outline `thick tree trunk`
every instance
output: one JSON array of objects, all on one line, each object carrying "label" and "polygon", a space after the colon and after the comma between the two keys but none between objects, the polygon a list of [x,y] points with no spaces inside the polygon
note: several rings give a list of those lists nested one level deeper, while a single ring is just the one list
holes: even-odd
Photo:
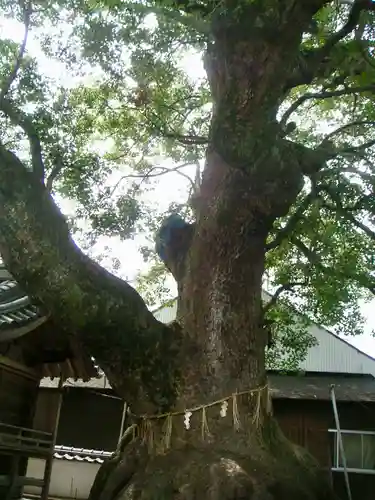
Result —
[{"label": "thick tree trunk", "polygon": [[[172,329],[158,323],[147,310],[142,300],[130,286],[111,276],[84,256],[71,241],[66,225],[47,192],[9,152],[0,149],[0,251],[10,270],[33,298],[66,327],[77,334],[108,375],[113,385],[129,402],[134,413],[148,413],[133,419],[136,427],[125,436],[121,447],[99,473],[91,493],[91,500],[180,499],[322,500],[330,497],[311,461],[283,438],[272,418],[266,382],[264,353],[267,339],[262,326],[261,286],[268,234],[275,220],[288,212],[302,186],[304,171],[315,168],[320,156],[286,140],[275,116],[294,66],[302,33],[316,11],[324,4],[323,0],[268,2],[261,0],[217,8],[212,18],[212,40],[206,53],[206,66],[214,103],[209,147],[198,206],[194,233],[189,232],[189,246],[169,268],[176,271],[179,288],[178,327]],[[184,427],[184,412],[191,409],[190,430]]]},{"label": "thick tree trunk", "polygon": [[[293,3],[284,26],[291,29],[282,42],[272,34],[262,40],[249,32],[249,19],[266,23],[267,19],[258,14],[259,2],[249,2],[234,23],[223,14],[213,21],[214,42],[206,53],[206,65],[214,102],[211,137],[198,205],[194,235],[189,237],[190,249],[184,249],[168,267],[175,272],[179,287],[178,321],[187,345],[192,346],[181,363],[178,395],[172,410],[178,414],[150,421],[157,441],[165,438],[161,424],[169,425],[170,447],[155,455],[156,445],[140,467],[134,448],[116,453],[93,488],[91,500],[164,499],[249,499],[253,500],[326,499],[332,495],[319,475],[318,468],[309,457],[284,439],[272,417],[266,386],[265,357],[266,336],[263,327],[261,289],[268,234],[275,220],[288,212],[302,187],[304,171],[320,160],[285,140],[276,120],[276,111],[283,95],[286,80],[293,67],[303,28],[322,2]],[[191,429],[183,429],[183,411],[191,408]],[[147,431],[139,437],[141,447],[149,443]],[[220,416],[221,403],[228,403],[227,416]],[[106,474],[106,492],[100,496],[100,484]],[[138,467],[131,467],[133,455]],[[242,26],[241,15],[248,21]]]},{"label": "thick tree trunk", "polygon": [[[191,349],[181,361],[180,384],[170,423],[170,441],[165,445],[169,416],[145,422],[153,427],[150,453],[150,435],[147,431],[140,434],[136,442],[128,434],[122,446],[102,469],[92,489],[90,500],[179,499],[314,500],[329,500],[331,493],[317,466],[309,456],[286,440],[273,419],[267,385],[264,354],[267,339],[262,327],[262,312],[261,291],[266,249],[266,239],[273,221],[274,205],[267,204],[267,211],[259,205],[259,196],[254,193],[255,180],[247,172],[228,166],[215,151],[209,151],[201,193],[201,205],[190,249],[186,255],[182,274],[180,269],[178,321]],[[191,409],[191,427],[186,430],[183,425],[185,409]],[[220,414],[223,401],[228,405],[225,417]],[[298,194],[297,185],[291,197]],[[280,207],[280,197],[276,203]]]}]

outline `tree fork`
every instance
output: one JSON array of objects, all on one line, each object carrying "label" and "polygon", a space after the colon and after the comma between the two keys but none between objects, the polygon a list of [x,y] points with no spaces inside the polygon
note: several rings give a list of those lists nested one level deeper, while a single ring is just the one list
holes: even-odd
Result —
[{"label": "tree fork", "polygon": [[76,334],[107,375],[111,384],[133,407],[134,411],[157,411],[173,405],[178,377],[178,361],[181,350],[181,338],[178,331],[159,323],[148,310],[140,296],[130,285],[114,276],[83,254],[70,237],[67,223],[46,188],[24,166],[15,155],[1,147],[0,152],[0,253],[8,269],[20,283],[33,300],[49,313],[70,333]]}]

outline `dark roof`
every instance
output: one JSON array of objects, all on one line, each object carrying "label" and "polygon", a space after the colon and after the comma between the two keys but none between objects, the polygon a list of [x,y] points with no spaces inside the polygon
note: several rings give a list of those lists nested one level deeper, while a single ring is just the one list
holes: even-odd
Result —
[{"label": "dark roof", "polygon": [[[271,390],[272,397],[276,399],[324,400],[330,400],[330,387],[334,384],[336,399],[339,401],[370,402],[375,402],[375,379],[372,375],[327,373],[315,372],[300,373],[292,372],[285,374],[274,371],[268,371],[268,378]],[[66,380],[63,386],[86,389],[99,390],[110,390],[111,386],[103,372],[99,371],[99,377],[86,382],[70,380]],[[41,380],[40,386],[44,388],[55,389],[58,387],[58,379],[51,380],[46,378]]]},{"label": "dark roof", "polygon": [[[41,366],[43,377],[59,377],[68,378],[88,380],[99,375],[91,357],[85,352],[76,338],[69,335],[56,325],[36,305],[32,304],[30,299],[0,261],[0,343],[12,341],[21,342],[26,356],[32,357],[32,348],[37,355],[36,359],[30,362],[30,366],[36,365]],[[32,336],[28,335],[32,332]]]},{"label": "dark roof", "polygon": [[370,402],[375,402],[375,378],[370,375],[352,375],[328,373],[316,374],[307,373],[299,375],[286,375],[270,373],[269,380],[271,388],[272,396],[277,399],[283,398],[288,399],[319,400],[330,400],[330,388],[333,384],[335,389],[335,394],[337,401]]}]

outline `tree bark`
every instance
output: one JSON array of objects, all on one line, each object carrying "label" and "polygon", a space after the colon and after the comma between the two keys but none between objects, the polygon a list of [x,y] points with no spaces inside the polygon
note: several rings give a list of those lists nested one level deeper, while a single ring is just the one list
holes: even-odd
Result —
[{"label": "tree bark", "polygon": [[[12,154],[0,148],[0,251],[8,268],[29,294],[67,328],[76,333],[107,374],[111,383],[128,401],[134,412],[157,413],[166,410],[177,414],[134,420],[139,425],[136,439],[127,439],[98,476],[90,500],[165,499],[324,499],[331,495],[318,478],[317,467],[283,438],[272,418],[267,390],[258,390],[266,385],[265,356],[267,337],[263,329],[261,289],[268,235],[275,220],[288,212],[302,187],[304,172],[315,169],[323,158],[287,140],[276,118],[286,83],[294,67],[302,34],[314,14],[325,2],[321,0],[266,2],[262,0],[218,8],[212,18],[212,40],[206,54],[206,66],[213,97],[213,112],[210,139],[194,230],[187,237],[190,247],[168,264],[177,278],[179,291],[178,327],[168,328],[155,320],[137,293],[126,283],[112,276],[83,255],[71,240],[66,223],[45,188],[33,178]],[[183,426],[183,412],[194,407],[189,431]],[[230,405],[231,417],[221,417],[219,411],[223,400]],[[163,441],[162,455],[158,446]]]}]

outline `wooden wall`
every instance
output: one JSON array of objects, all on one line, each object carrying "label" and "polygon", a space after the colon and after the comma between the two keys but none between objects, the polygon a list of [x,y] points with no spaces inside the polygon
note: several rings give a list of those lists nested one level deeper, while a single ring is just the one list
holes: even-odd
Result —
[{"label": "wooden wall", "polygon": [[0,422],[18,426],[30,427],[34,412],[35,404],[38,392],[38,379],[32,376],[32,372],[25,367],[0,357]]},{"label": "wooden wall", "polygon": [[[297,444],[306,448],[317,459],[324,469],[331,470],[333,457],[333,446],[334,440],[333,435],[328,433],[328,429],[336,428],[331,401],[280,400],[273,401],[275,415],[284,433],[289,439]],[[357,403],[347,402],[338,404],[338,410],[341,429],[346,430],[375,430],[375,403]],[[350,481],[353,500],[375,500],[375,475],[351,473]],[[331,475],[335,490],[340,499],[348,499],[344,481],[344,473],[336,472]]]},{"label": "wooden wall", "polygon": [[[123,405],[121,400],[110,397],[104,393],[100,393],[82,388],[66,388],[64,392],[56,445],[72,446],[71,447],[112,451],[116,448],[119,437]],[[57,400],[57,391],[53,389],[41,388],[39,393],[34,423],[34,427],[40,430],[51,431],[55,420]]]},{"label": "wooden wall", "polygon": [[308,449],[313,456],[325,467],[331,467],[331,462],[330,437],[327,431],[330,428],[334,427],[332,410],[330,410],[326,402],[318,401],[284,400],[279,399],[273,401],[274,409],[274,413],[284,434],[293,442]]}]

